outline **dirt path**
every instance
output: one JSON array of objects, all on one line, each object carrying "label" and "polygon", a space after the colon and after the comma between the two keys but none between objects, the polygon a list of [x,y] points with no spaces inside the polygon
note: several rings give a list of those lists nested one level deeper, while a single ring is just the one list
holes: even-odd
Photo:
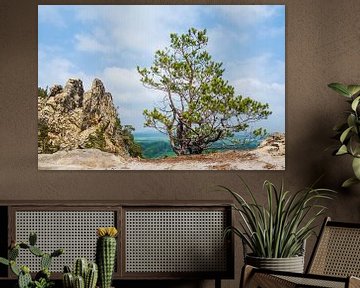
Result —
[{"label": "dirt path", "polygon": [[65,151],[60,151],[53,154],[38,154],[38,168],[41,170],[285,170],[285,157],[284,153],[279,153],[266,147],[256,149],[247,151],[233,151],[219,152],[201,155],[191,155],[176,157],[172,157],[161,159],[139,159],[118,157],[110,153],[103,152],[96,149],[89,149]]}]

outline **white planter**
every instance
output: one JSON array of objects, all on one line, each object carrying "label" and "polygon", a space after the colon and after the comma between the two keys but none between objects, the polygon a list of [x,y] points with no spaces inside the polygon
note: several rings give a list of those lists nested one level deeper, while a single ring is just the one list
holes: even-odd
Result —
[{"label": "white planter", "polygon": [[250,255],[246,255],[245,259],[245,263],[252,266],[264,269],[266,269],[278,271],[282,271],[302,273],[304,272],[304,256],[298,256],[286,258],[269,258],[255,257]]}]

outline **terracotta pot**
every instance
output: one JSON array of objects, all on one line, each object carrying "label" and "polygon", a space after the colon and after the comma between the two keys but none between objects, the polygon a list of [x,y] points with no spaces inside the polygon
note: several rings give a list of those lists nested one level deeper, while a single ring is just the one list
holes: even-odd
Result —
[{"label": "terracotta pot", "polygon": [[249,255],[246,255],[245,259],[245,263],[252,266],[260,268],[278,271],[282,271],[293,272],[303,273],[304,271],[304,256],[298,256],[286,258],[269,258],[257,257]]}]

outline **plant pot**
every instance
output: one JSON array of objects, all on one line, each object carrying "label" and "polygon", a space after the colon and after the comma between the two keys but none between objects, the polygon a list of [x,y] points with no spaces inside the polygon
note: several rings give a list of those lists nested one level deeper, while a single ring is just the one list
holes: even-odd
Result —
[{"label": "plant pot", "polygon": [[245,264],[253,266],[259,268],[272,270],[277,271],[282,271],[302,273],[304,272],[304,256],[298,256],[286,258],[269,258],[257,257],[249,255],[246,255],[245,260]]}]

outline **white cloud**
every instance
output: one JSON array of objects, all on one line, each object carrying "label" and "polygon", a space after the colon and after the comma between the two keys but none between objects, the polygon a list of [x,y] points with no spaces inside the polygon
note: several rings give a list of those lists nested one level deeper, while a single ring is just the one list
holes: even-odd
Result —
[{"label": "white cloud", "polygon": [[253,25],[266,20],[270,18],[276,14],[279,7],[279,5],[219,5],[221,6],[216,6],[225,19],[227,19],[237,26],[243,27],[247,25]]},{"label": "white cloud", "polygon": [[76,48],[81,51],[92,52],[108,53],[110,51],[110,47],[107,46],[99,42],[99,41],[96,36],[83,34],[79,34],[75,35],[76,44]]},{"label": "white cloud", "polygon": [[[197,9],[194,9],[189,6],[177,6],[175,10],[172,5],[161,6],[161,10],[156,6],[119,5],[115,6],[106,6],[98,7],[90,6],[85,9],[79,9],[76,18],[85,23],[96,24],[94,30],[87,34],[83,34],[75,39],[78,47],[84,48],[82,41],[86,39],[89,44],[91,38],[97,48],[101,42],[102,47],[113,47],[113,51],[121,54],[125,51],[131,51],[134,53],[140,53],[153,54],[155,50],[161,49],[169,44],[169,34],[176,31],[186,23],[186,27],[191,26],[196,21]],[[102,33],[95,32],[95,29],[99,29],[101,27]],[[90,50],[91,50],[91,45],[84,45]],[[183,15],[188,15],[187,19],[183,19]]]},{"label": "white cloud", "polygon": [[39,23],[46,23],[46,26],[50,24],[55,26],[59,28],[63,28],[67,26],[64,18],[62,14],[59,12],[58,7],[49,5],[39,5],[38,8],[38,19]]},{"label": "white cloud", "polygon": [[284,61],[274,59],[272,55],[268,53],[264,53],[254,57],[249,57],[245,59],[241,59],[226,63],[225,72],[225,77],[231,81],[236,79],[245,78],[262,79],[265,83],[270,83],[274,82],[283,83],[285,82],[285,65]]},{"label": "white cloud", "polygon": [[265,26],[258,30],[258,35],[263,38],[271,38],[281,36],[285,37],[285,27],[283,26],[277,27],[273,27]]},{"label": "white cloud", "polygon": [[[53,54],[53,51],[57,51],[59,49],[49,47],[45,48],[43,47],[39,47],[38,54],[38,86],[45,88],[46,86],[50,87],[56,84],[64,85],[66,81],[70,78],[78,78],[82,80],[84,84],[85,84],[90,82],[91,77],[87,74],[79,69],[68,59],[64,57]],[[91,83],[86,86],[83,88],[90,87]]]},{"label": "white cloud", "polygon": [[276,131],[285,131],[285,84],[275,83],[277,82],[270,83],[264,82],[259,79],[253,78],[242,78],[234,81],[233,85],[235,88],[236,93],[241,95],[245,97],[249,97],[260,102],[269,104],[269,108],[272,113],[268,120],[257,123],[257,126],[262,126],[273,132]]},{"label": "white cloud", "polygon": [[234,81],[234,86],[236,91],[244,96],[249,96],[259,101],[264,102],[270,102],[278,106],[284,106],[285,88],[285,84],[280,84],[275,82],[271,83],[262,82],[261,80],[253,78],[242,78]]},{"label": "white cloud", "polygon": [[117,67],[107,67],[102,73],[101,78],[106,85],[108,91],[110,91],[115,98],[118,103],[123,103],[135,105],[143,104],[148,103],[152,103],[157,100],[158,93],[156,93],[152,90],[147,89],[141,84],[138,72],[134,69],[128,69]]},{"label": "white cloud", "polygon": [[245,43],[250,40],[250,34],[240,31],[230,30],[223,26],[218,25],[218,26],[208,29],[207,34],[209,39],[208,41],[207,50],[212,54],[218,55],[223,57],[227,57],[226,51],[232,51],[234,46],[241,47]]}]

